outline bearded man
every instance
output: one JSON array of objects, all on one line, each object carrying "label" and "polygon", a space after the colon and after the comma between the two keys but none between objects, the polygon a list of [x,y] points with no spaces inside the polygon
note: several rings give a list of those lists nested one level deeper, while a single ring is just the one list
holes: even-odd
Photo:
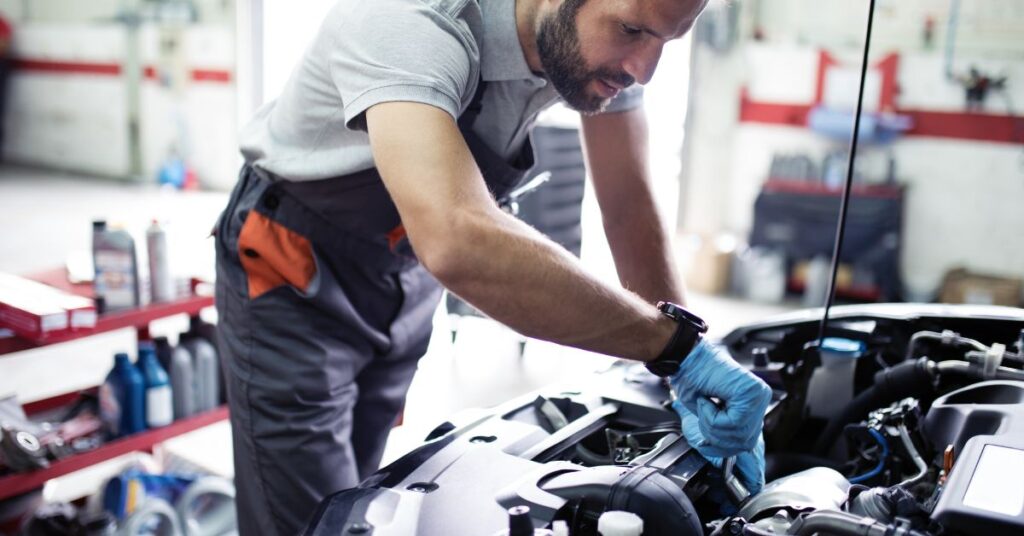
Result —
[{"label": "bearded man", "polygon": [[[327,16],[278,99],[261,108],[241,136],[245,166],[216,229],[219,333],[233,432],[240,534],[297,534],[324,496],[357,484],[377,469],[387,435],[403,405],[417,362],[426,350],[442,285],[488,315],[527,336],[646,363],[651,372],[670,378],[687,438],[708,456],[737,456],[741,478],[755,491],[763,480],[762,420],[771,390],[721,351],[702,341],[705,323],[681,306],[685,294],[654,201],[646,165],[647,144],[641,85],[650,81],[665,43],[686,34],[707,0],[340,0]],[[529,133],[538,113],[559,100],[580,113],[587,162],[622,286],[608,286],[583,270],[572,255],[500,209],[495,200],[516,187],[534,162]]]}]

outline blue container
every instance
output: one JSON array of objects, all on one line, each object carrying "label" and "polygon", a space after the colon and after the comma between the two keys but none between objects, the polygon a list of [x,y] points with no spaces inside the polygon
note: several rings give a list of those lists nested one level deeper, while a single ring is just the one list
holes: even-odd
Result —
[{"label": "blue container", "polygon": [[145,392],[145,415],[147,427],[152,428],[165,426],[171,423],[174,418],[172,389],[168,375],[159,362],[154,344],[147,341],[139,343],[139,357],[137,366],[144,380]]},{"label": "blue container", "polygon": [[127,353],[117,353],[115,357],[115,364],[100,389],[100,412],[107,435],[111,439],[143,431],[146,429],[145,416],[145,389],[142,375],[131,362]]}]

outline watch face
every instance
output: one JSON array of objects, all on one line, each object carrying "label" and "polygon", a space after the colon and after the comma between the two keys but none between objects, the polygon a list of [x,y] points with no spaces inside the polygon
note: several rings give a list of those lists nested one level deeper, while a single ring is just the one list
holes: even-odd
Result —
[{"label": "watch face", "polygon": [[662,313],[678,322],[686,321],[694,327],[696,331],[702,334],[707,332],[708,327],[705,321],[685,308],[676,304],[662,301],[658,303],[658,308]]}]

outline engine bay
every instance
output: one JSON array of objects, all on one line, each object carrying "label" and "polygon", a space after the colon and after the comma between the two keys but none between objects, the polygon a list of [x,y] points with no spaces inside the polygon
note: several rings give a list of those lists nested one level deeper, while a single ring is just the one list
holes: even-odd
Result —
[{"label": "engine bay", "polygon": [[[901,304],[833,307],[826,339],[819,339],[820,311],[808,310],[734,330],[720,342],[734,358],[773,387],[773,400],[765,415],[766,486],[754,496],[736,490],[728,463],[723,470],[707,460],[682,437],[678,416],[670,407],[672,395],[662,380],[635,363],[621,362],[573,386],[553,386],[493,408],[462,413],[437,427],[420,446],[355,487],[324,499],[306,534],[417,534],[430,535],[551,534],[594,535],[603,512],[626,511],[643,519],[643,534],[694,535],[841,534],[857,535],[1024,534],[1024,311],[1006,308]],[[840,360],[834,348],[821,348],[821,341],[841,341],[851,353]]]}]

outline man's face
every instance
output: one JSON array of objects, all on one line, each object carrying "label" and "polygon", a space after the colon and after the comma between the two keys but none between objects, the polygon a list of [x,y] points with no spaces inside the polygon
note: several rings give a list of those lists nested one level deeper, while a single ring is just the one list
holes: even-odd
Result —
[{"label": "man's face", "polygon": [[595,113],[603,109],[620,90],[636,82],[647,83],[653,74],[665,42],[683,36],[708,0],[565,0],[558,8],[541,19],[537,33],[537,44],[542,67],[554,87],[570,107],[583,113]]}]

